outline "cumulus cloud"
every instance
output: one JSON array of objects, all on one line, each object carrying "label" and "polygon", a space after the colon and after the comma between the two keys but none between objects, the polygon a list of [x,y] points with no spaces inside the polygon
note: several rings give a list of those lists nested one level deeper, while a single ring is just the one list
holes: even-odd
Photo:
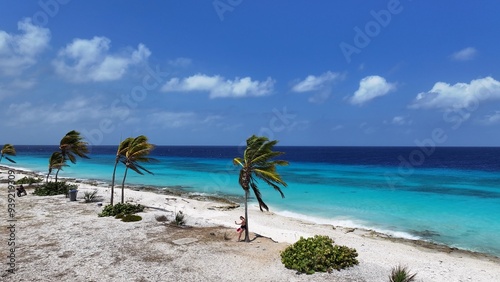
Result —
[{"label": "cumulus cloud", "polygon": [[47,48],[51,37],[50,32],[48,29],[33,25],[30,19],[25,19],[18,22],[18,29],[21,34],[10,34],[4,31],[0,30],[0,73],[11,76],[20,74],[24,70],[32,66],[36,63],[36,58],[41,52]]},{"label": "cumulus cloud", "polygon": [[452,60],[461,61],[471,60],[476,56],[477,52],[478,51],[474,48],[472,47],[468,47],[454,53],[450,56]]},{"label": "cumulus cloud", "polygon": [[359,84],[359,88],[350,99],[351,104],[361,105],[379,96],[383,96],[396,89],[396,85],[393,83],[388,83],[383,77],[377,76],[367,76],[361,80]]},{"label": "cumulus cloud", "polygon": [[332,84],[338,80],[341,80],[344,76],[339,73],[335,73],[328,71],[319,76],[309,75],[304,79],[298,82],[292,86],[292,91],[298,93],[311,92],[315,92],[315,94],[307,100],[312,103],[321,103],[327,100],[330,96],[332,92]]},{"label": "cumulus cloud", "polygon": [[324,73],[319,76],[309,75],[303,80],[299,82],[292,87],[292,91],[297,92],[305,92],[316,91],[321,89],[327,84],[340,78],[340,74],[338,73],[334,73],[329,71]]},{"label": "cumulus cloud", "polygon": [[432,89],[427,92],[423,92],[418,94],[410,106],[412,108],[427,108],[450,109],[464,108],[474,103],[490,100],[500,99],[500,82],[490,77],[487,77],[473,80],[469,83],[457,83],[453,85],[443,82],[437,82]]},{"label": "cumulus cloud", "polygon": [[236,98],[252,96],[263,96],[271,94],[273,91],[275,81],[269,77],[264,81],[253,81],[250,77],[238,78],[238,77],[233,80],[229,80],[217,75],[213,76],[209,76],[202,74],[197,74],[183,79],[175,78],[170,79],[162,88],[162,91],[167,92],[187,92],[200,91],[209,92],[210,98],[236,97]]},{"label": "cumulus cloud", "polygon": [[75,39],[58,53],[57,57],[53,62],[56,72],[60,75],[74,82],[103,81],[108,81],[117,80],[123,77],[130,66],[139,64],[147,60],[151,53],[145,45],[139,44],[136,50],[132,50],[121,54],[109,54],[111,40],[105,37],[95,37],[89,40],[87,39]]}]

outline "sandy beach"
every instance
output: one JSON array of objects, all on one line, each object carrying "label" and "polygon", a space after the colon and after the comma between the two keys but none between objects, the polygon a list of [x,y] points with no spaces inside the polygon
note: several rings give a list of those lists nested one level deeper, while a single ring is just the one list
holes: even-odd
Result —
[{"label": "sandy beach", "polygon": [[[260,212],[257,206],[251,204],[249,213],[250,243],[238,242],[235,222],[244,212],[244,205],[198,198],[184,197],[159,191],[148,191],[134,188],[125,190],[126,202],[138,203],[148,207],[141,213],[142,221],[126,223],[114,218],[97,216],[103,206],[109,203],[110,189],[106,184],[93,185],[89,182],[78,182],[78,201],[71,201],[63,195],[42,197],[32,195],[33,187],[27,187],[28,195],[15,199],[15,223],[9,222],[7,186],[8,170],[2,167],[0,177],[2,228],[0,234],[3,242],[0,251],[3,259],[1,281],[250,281],[387,281],[392,267],[401,263],[417,274],[417,281],[500,281],[500,258],[417,241],[399,239],[372,231],[339,226],[323,225],[278,215],[272,212]],[[293,270],[286,269],[281,262],[280,252],[303,236],[310,237],[317,234],[326,235],[334,239],[335,243],[357,249],[359,265],[345,270],[310,275],[298,274]],[[157,219],[163,215],[171,222],[179,210],[186,215],[186,227],[178,227]],[[100,202],[84,203],[83,192],[97,190]],[[15,254],[14,274],[9,273],[8,256]],[[15,170],[15,180],[20,179],[30,173]],[[8,240],[14,236],[16,247],[14,252],[9,249]],[[121,189],[115,189],[115,200],[121,197]]]}]

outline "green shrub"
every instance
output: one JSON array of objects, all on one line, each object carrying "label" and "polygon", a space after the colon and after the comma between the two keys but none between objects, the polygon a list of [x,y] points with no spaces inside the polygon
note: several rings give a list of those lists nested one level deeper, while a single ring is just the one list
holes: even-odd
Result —
[{"label": "green shrub", "polygon": [[124,222],[134,222],[142,220],[142,217],[138,215],[134,214],[127,214],[123,216],[121,220]]},{"label": "green shrub", "polygon": [[84,192],[84,197],[85,203],[89,203],[94,201],[96,200],[97,192],[99,191],[95,190],[91,192],[88,191]]},{"label": "green shrub", "polygon": [[134,205],[134,204],[127,203],[123,204],[119,203],[112,206],[113,205],[106,205],[103,209],[101,213],[100,212],[99,217],[111,216],[115,216],[119,214],[131,214],[143,211],[145,207],[139,204]]},{"label": "green shrub", "polygon": [[416,273],[412,274],[410,274],[410,272],[407,268],[400,265],[397,266],[392,268],[391,274],[389,277],[389,281],[392,282],[410,282],[415,281]]},{"label": "green shrub", "polygon": [[77,189],[78,186],[73,184],[68,184],[65,182],[49,182],[37,187],[36,187],[33,193],[34,195],[43,196],[47,196],[60,195],[62,194],[67,195],[69,191],[70,190]]},{"label": "green shrub", "polygon": [[286,268],[293,269],[303,273],[312,274],[317,271],[320,272],[330,272],[334,269],[339,270],[359,264],[356,258],[358,255],[355,249],[344,246],[334,245],[334,241],[327,236],[316,235],[312,238],[308,238],[306,239],[302,237],[295,243],[284,250],[281,254],[281,260]]},{"label": "green shrub", "polygon": [[185,223],[185,217],[182,211],[180,211],[176,213],[175,220],[175,224],[179,226],[184,225]]},{"label": "green shrub", "polygon": [[26,177],[24,177],[20,179],[15,182],[17,184],[26,184],[31,185],[35,183],[38,183],[44,181],[40,178],[36,178],[29,176],[31,177],[24,176]]}]

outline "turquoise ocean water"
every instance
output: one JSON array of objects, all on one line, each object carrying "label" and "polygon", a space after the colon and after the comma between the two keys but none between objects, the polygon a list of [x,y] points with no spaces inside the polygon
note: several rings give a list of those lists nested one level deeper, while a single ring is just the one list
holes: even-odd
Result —
[{"label": "turquoise ocean water", "polygon": [[[276,191],[262,183],[260,187],[265,201],[273,212],[287,216],[311,220],[315,222],[371,229],[400,237],[426,240],[454,247],[500,256],[500,148],[434,148],[425,150],[421,148],[398,147],[280,147],[286,153],[282,158],[290,161],[290,166],[277,168],[289,186],[283,189],[284,200]],[[232,158],[241,155],[243,149],[235,147],[165,147],[157,147],[153,154],[160,162],[145,166],[155,174],[141,176],[130,172],[125,183],[160,187],[174,187],[189,193],[199,193],[222,196],[238,197],[242,200],[243,192],[238,183],[238,169],[232,165]],[[89,160],[79,159],[76,165],[72,165],[60,172],[60,177],[103,180],[110,183],[116,147],[101,146],[92,148]],[[52,146],[17,146],[16,165],[2,161],[2,165],[8,165],[46,174],[49,156],[58,147]],[[117,181],[121,183],[124,168],[119,166]]]}]

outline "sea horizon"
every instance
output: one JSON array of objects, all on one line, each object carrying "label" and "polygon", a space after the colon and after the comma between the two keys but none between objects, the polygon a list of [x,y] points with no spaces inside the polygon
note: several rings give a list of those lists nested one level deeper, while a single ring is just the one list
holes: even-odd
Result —
[{"label": "sea horizon", "polygon": [[[500,230],[500,225],[495,217],[500,209],[500,157],[500,147],[437,147],[429,148],[394,146],[275,146],[276,150],[286,152],[281,158],[289,161],[291,165],[277,168],[289,186],[283,189],[286,198],[282,199],[278,193],[263,183],[259,186],[266,202],[272,211],[281,215],[306,220],[320,224],[328,224],[368,229],[397,237],[422,240],[500,257],[500,242],[497,235]],[[192,146],[174,145],[170,146],[159,146],[150,154],[161,162],[145,166],[155,175],[140,176],[132,172],[127,175],[126,185],[139,185],[175,189],[187,193],[229,197],[242,200],[243,192],[237,181],[237,168],[232,163],[232,158],[242,154],[244,146]],[[90,159],[79,159],[59,173],[59,177],[95,180],[110,183],[117,145],[91,146]],[[57,145],[18,145],[17,149],[16,164],[4,162],[0,164],[36,172],[42,176],[47,173],[48,158],[53,150],[57,150]],[[117,185],[121,184],[123,168],[120,164],[117,174]]]}]

